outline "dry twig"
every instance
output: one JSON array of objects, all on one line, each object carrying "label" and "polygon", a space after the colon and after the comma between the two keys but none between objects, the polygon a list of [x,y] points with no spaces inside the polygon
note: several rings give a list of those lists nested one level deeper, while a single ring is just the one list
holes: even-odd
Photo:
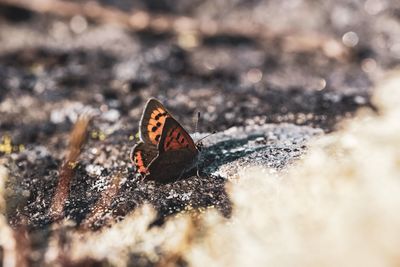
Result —
[{"label": "dry twig", "polygon": [[0,246],[2,249],[3,254],[0,260],[0,266],[15,267],[25,267],[29,266],[29,255],[31,250],[29,237],[26,226],[26,223],[23,219],[20,226],[18,226],[14,229],[8,225],[4,216],[0,214]]},{"label": "dry twig", "polygon": [[59,179],[55,194],[53,198],[52,204],[50,210],[50,214],[54,221],[62,217],[65,203],[68,197],[71,181],[74,173],[74,169],[76,165],[78,157],[81,153],[81,149],[86,139],[87,132],[87,128],[90,120],[90,116],[81,116],[76,123],[73,130],[70,135],[70,141],[67,156],[60,168],[59,173]]}]

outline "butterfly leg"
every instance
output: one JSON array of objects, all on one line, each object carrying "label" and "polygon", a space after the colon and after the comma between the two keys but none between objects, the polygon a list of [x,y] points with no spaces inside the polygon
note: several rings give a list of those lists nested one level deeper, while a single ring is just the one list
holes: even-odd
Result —
[{"label": "butterfly leg", "polygon": [[197,178],[201,179],[202,178],[200,174],[199,170],[198,168],[196,174]]},{"label": "butterfly leg", "polygon": [[143,182],[145,180],[145,176],[141,174],[137,173],[135,175],[135,180],[138,181]]},{"label": "butterfly leg", "polygon": [[[185,174],[191,171],[192,170],[194,169],[192,168],[187,168],[183,170],[180,174],[178,178],[178,180],[180,180],[184,174]],[[196,176],[200,178],[198,174],[199,172],[198,168],[197,167],[197,172]]]},{"label": "butterfly leg", "polygon": [[200,174],[200,170],[198,162],[196,165],[196,174],[197,178],[201,179],[202,178]]}]

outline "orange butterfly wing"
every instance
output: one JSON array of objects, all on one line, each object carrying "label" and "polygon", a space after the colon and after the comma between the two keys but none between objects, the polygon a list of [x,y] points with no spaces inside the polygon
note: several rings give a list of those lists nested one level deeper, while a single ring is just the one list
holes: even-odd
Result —
[{"label": "orange butterfly wing", "polygon": [[151,163],[148,168],[149,173],[146,177],[146,179],[153,180],[160,182],[166,182],[181,177],[181,175],[195,167],[199,156],[199,152],[193,140],[183,127],[172,117],[167,117],[165,123],[159,145],[158,146],[158,155]]},{"label": "orange butterfly wing", "polygon": [[140,142],[134,146],[131,152],[130,157],[137,171],[143,176],[148,175],[149,173],[148,168],[150,164],[156,157],[158,153],[157,148],[153,146],[149,146],[142,142]]},{"label": "orange butterfly wing", "polygon": [[167,151],[183,149],[187,149],[196,153],[197,149],[195,144],[193,140],[184,128],[172,117],[167,117],[165,123],[159,143],[158,148],[160,154]]},{"label": "orange butterfly wing", "polygon": [[147,103],[140,122],[140,129],[139,131],[142,142],[139,142],[132,150],[131,155],[131,159],[137,170],[141,175],[147,179],[151,179],[159,181],[172,179],[180,176],[185,171],[192,168],[193,164],[196,160],[199,152],[193,140],[184,128],[175,120],[161,103],[155,99],[150,99]]},{"label": "orange butterfly wing", "polygon": [[144,143],[151,144],[157,146],[161,138],[162,132],[165,122],[166,118],[171,117],[170,113],[166,109],[157,99],[151,98],[147,103],[140,122],[140,136]]}]

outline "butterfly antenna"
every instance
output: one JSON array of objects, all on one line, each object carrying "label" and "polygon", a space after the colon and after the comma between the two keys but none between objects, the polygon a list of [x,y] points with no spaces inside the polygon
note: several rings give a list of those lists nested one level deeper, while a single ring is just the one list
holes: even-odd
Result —
[{"label": "butterfly antenna", "polygon": [[210,136],[214,135],[216,132],[217,131],[213,131],[213,132],[207,135],[196,141],[196,145],[197,144],[201,143],[202,139],[203,141],[204,139],[209,137]]},{"label": "butterfly antenna", "polygon": [[200,174],[199,164],[197,162],[196,167],[197,170],[196,173],[197,178],[201,179],[202,178]]},{"label": "butterfly antenna", "polygon": [[195,123],[195,133],[199,132],[198,131],[198,126],[200,119],[200,117],[201,115],[199,111],[197,113],[197,117]]}]

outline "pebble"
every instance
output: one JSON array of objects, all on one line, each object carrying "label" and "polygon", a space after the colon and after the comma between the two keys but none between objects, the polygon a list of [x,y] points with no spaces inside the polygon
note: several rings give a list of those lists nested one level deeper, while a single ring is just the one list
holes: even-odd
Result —
[{"label": "pebble", "polygon": [[115,109],[111,109],[107,111],[103,113],[102,112],[101,118],[102,118],[107,121],[112,122],[116,122],[120,117],[120,112],[117,110]]},{"label": "pebble", "polygon": [[105,168],[99,165],[95,165],[91,164],[89,165],[87,165],[85,169],[88,174],[92,176],[100,176],[102,172],[104,169]]}]

